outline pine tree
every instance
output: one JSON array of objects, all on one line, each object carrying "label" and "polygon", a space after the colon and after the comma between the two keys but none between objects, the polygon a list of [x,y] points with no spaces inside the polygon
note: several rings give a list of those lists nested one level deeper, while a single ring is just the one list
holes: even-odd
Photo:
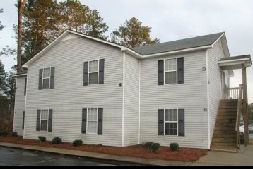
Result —
[{"label": "pine tree", "polygon": [[111,35],[111,41],[130,48],[133,48],[137,46],[143,45],[144,43],[149,44],[154,44],[159,42],[159,39],[155,38],[156,39],[151,39],[150,35],[151,31],[151,27],[145,26],[142,25],[142,21],[141,23],[137,18],[134,17],[129,20],[126,20],[124,24],[119,27],[118,30],[113,31]]}]

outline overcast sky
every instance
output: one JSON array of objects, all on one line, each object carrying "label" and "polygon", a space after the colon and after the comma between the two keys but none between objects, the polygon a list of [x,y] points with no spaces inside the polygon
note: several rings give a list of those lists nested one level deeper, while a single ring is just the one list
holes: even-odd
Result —
[{"label": "overcast sky", "polygon": [[[231,56],[246,54],[253,54],[253,0],[167,0],[87,0],[81,0],[82,4],[88,5],[92,9],[97,9],[109,27],[108,35],[113,30],[114,30],[126,20],[134,16],[140,20],[145,25],[152,27],[152,37],[157,37],[163,42],[176,40],[184,38],[220,32],[225,31]],[[14,6],[15,0],[0,0],[0,7],[4,9],[4,13],[0,14],[0,20],[5,27],[0,33],[0,49],[6,45],[13,47],[16,47],[16,43],[14,38],[11,38],[15,35],[11,25],[17,24],[17,11]],[[249,103],[253,102],[253,67],[247,69],[248,86],[249,96]],[[16,63],[12,56],[7,57],[0,57],[1,61],[4,63],[6,71],[10,70],[11,66]],[[235,75],[231,80],[232,87],[237,87],[241,82],[241,71],[234,71]]]}]

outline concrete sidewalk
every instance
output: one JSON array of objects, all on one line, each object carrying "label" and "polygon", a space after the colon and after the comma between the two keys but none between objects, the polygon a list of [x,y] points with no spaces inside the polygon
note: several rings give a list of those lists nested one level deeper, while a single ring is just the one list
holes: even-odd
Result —
[{"label": "concrete sidewalk", "polygon": [[251,144],[246,147],[245,148],[242,144],[241,146],[237,153],[220,152],[214,151],[209,151],[208,154],[200,158],[199,160],[189,166],[253,166],[253,145]]},{"label": "concrete sidewalk", "polygon": [[17,148],[29,150],[46,152],[49,153],[54,153],[59,154],[76,156],[90,158],[103,160],[112,161],[124,162],[140,164],[146,165],[161,166],[188,166],[193,163],[189,162],[171,161],[160,160],[156,159],[145,159],[134,157],[127,157],[111,155],[99,153],[92,152],[88,152],[73,150],[62,149],[56,148],[51,148],[35,146],[25,145],[16,144],[8,143],[4,143],[0,142],[0,146],[2,146],[12,148]]}]

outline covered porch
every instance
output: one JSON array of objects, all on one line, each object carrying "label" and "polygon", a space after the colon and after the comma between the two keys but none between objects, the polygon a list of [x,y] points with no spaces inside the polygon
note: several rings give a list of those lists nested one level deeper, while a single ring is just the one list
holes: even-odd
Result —
[{"label": "covered porch", "polygon": [[[240,147],[240,130],[239,132],[240,121],[244,121],[244,144],[246,147],[249,141],[248,124],[248,112],[247,81],[247,74],[246,69],[252,65],[251,56],[249,55],[239,55],[241,56],[236,56],[227,58],[223,58],[218,61],[219,66],[222,72],[221,76],[222,78],[222,92],[223,90],[222,98],[223,100],[236,99],[238,100],[237,105],[237,116],[236,121],[235,130],[237,133],[237,146]],[[242,83],[238,85],[240,86],[231,89],[229,83],[226,83],[226,77],[224,73],[225,70],[231,77],[233,74],[233,70],[237,70],[239,69],[243,70],[242,71]]]}]

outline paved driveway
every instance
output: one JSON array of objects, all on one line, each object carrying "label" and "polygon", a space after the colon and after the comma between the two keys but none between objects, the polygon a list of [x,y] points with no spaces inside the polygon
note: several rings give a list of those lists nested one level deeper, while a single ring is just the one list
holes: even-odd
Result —
[{"label": "paved driveway", "polygon": [[[20,149],[16,149],[10,148],[0,147],[0,166],[113,166],[113,163],[109,162],[103,162],[95,160],[66,156],[46,153],[33,151],[28,151]],[[125,166],[129,164],[118,164],[116,165],[120,165]]]}]

